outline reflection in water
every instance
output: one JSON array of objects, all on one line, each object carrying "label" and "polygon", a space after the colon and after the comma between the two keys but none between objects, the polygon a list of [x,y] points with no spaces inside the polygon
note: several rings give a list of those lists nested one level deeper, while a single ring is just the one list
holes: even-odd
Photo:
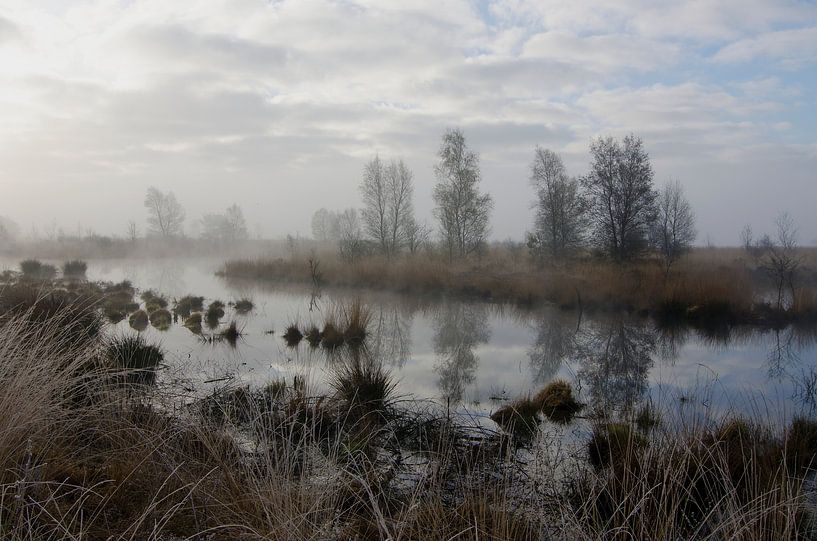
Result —
[{"label": "reflection in water", "polygon": [[442,398],[456,403],[462,400],[465,387],[475,380],[475,373],[480,361],[474,350],[478,344],[486,343],[490,340],[487,306],[482,304],[445,302],[434,316],[435,331],[432,342],[437,359],[435,370],[439,376],[438,385],[442,393]]},{"label": "reflection in water", "polygon": [[555,377],[563,363],[572,357],[576,349],[575,336],[575,325],[573,320],[564,313],[548,312],[542,315],[536,323],[536,336],[528,351],[528,355],[533,381],[537,386],[549,381]]},{"label": "reflection in water", "polygon": [[681,350],[689,339],[690,332],[689,327],[682,325],[671,325],[669,326],[663,326],[657,329],[656,335],[658,356],[664,361],[673,363],[679,358]]},{"label": "reflection in water", "polygon": [[656,339],[655,332],[646,326],[622,321],[593,324],[577,335],[577,348],[576,352],[580,365],[577,375],[580,382],[587,385],[590,397],[599,407],[626,410],[636,404],[646,393],[648,386],[648,374],[653,365],[653,356],[656,352]]},{"label": "reflection in water", "polygon": [[369,336],[367,340],[367,345],[373,356],[397,368],[402,368],[411,355],[411,329],[413,321],[413,312],[397,303],[380,305],[372,309],[372,317],[369,327]]}]

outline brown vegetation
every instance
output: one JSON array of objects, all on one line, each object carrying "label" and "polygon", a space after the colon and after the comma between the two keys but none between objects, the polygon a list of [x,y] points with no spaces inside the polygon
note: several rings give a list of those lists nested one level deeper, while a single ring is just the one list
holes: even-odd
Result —
[{"label": "brown vegetation", "polygon": [[[538,268],[526,255],[495,248],[479,260],[455,260],[433,254],[407,256],[394,260],[373,256],[349,262],[332,255],[320,258],[323,280],[327,285],[343,287],[362,287],[416,294],[469,296],[493,301],[525,304],[552,303],[566,309],[611,310],[651,313],[661,318],[705,325],[717,320],[728,323],[773,323],[788,319],[817,316],[817,250],[801,249],[804,264],[800,283],[791,306],[779,311],[764,300],[770,286],[766,276],[738,249],[696,249],[667,272],[658,260],[645,260],[621,264],[605,260],[589,258],[573,260],[563,265]],[[236,260],[227,262],[221,274],[229,279],[309,283],[309,261],[296,258],[289,260]]]}]

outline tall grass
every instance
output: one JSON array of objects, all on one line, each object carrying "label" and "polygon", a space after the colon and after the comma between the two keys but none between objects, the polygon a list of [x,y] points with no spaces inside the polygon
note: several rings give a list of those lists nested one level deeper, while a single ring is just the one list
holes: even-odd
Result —
[{"label": "tall grass", "polygon": [[[109,385],[109,366],[99,361],[106,342],[67,340],[56,319],[43,322],[19,312],[6,316],[0,326],[0,529],[3,539],[244,539],[248,540],[359,539],[443,540],[646,539],[787,539],[811,536],[814,513],[805,486],[817,453],[817,423],[801,418],[788,425],[724,417],[683,425],[667,421],[647,436],[628,424],[601,423],[577,445],[561,450],[546,446],[517,454],[515,440],[485,428],[455,424],[442,408],[402,401],[394,395],[392,380],[376,361],[350,355],[336,366],[334,393],[324,396],[304,384],[288,386],[277,380],[269,389],[222,389],[175,416],[172,408],[154,406],[145,395]],[[570,399],[566,387],[558,384],[543,392],[542,403],[559,404]],[[531,400],[535,417],[543,406]],[[594,467],[586,460],[595,452]]]},{"label": "tall grass", "polygon": [[[706,324],[710,317],[724,318],[734,322],[761,322],[770,314],[763,304],[763,293],[769,289],[768,279],[737,250],[695,250],[667,273],[658,261],[649,259],[623,264],[592,258],[577,259],[553,266],[538,267],[528,258],[513,257],[495,249],[479,260],[452,261],[436,255],[427,254],[391,259],[372,256],[348,263],[329,253],[320,257],[323,280],[327,285],[345,287],[362,287],[416,294],[439,295],[452,294],[491,300],[526,304],[548,302],[567,308],[647,312]],[[310,283],[310,259],[296,257],[289,260],[279,259],[233,260],[226,263],[220,274],[230,279]],[[815,283],[808,278],[810,270],[806,270],[793,308],[774,315],[795,318],[814,312]]]}]

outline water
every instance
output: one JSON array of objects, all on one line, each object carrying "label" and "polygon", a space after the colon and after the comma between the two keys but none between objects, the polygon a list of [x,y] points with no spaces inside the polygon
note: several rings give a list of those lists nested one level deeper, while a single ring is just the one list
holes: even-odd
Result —
[{"label": "water", "polygon": [[[305,340],[296,348],[288,348],[281,337],[286,326],[296,321],[303,329],[313,322],[321,328],[324,316],[335,304],[360,299],[373,311],[367,350],[384,362],[398,382],[399,395],[435,400],[485,416],[508,400],[531,395],[556,376],[571,380],[584,401],[595,407],[623,410],[648,400],[697,411],[735,411],[774,417],[813,412],[817,404],[817,332],[812,328],[789,328],[780,330],[734,329],[727,333],[708,334],[686,329],[660,329],[649,320],[621,315],[587,315],[545,307],[530,310],[462,300],[425,298],[364,290],[322,290],[318,298],[306,287],[252,283],[233,284],[215,275],[223,261],[210,259],[90,260],[87,276],[90,280],[131,281],[139,290],[154,289],[170,299],[192,294],[227,302],[249,297],[256,306],[249,315],[237,315],[229,307],[221,328],[234,319],[244,334],[234,347],[225,342],[206,343],[179,323],[164,332],[149,327],[144,333],[149,340],[161,343],[167,353],[163,379],[190,392],[201,392],[223,383],[262,385],[274,379],[304,376],[317,389],[325,388],[334,359],[321,348],[312,349]],[[133,333],[125,319],[110,330],[115,333]],[[17,267],[17,260],[0,260],[0,269]]]}]

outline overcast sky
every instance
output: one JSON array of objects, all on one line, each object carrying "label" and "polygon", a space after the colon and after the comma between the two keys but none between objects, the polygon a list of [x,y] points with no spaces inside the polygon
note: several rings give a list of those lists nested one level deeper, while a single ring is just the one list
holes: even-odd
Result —
[{"label": "overcast sky", "polygon": [[235,202],[243,207],[251,228],[267,235],[307,234],[314,209],[359,206],[358,186],[364,162],[374,155],[404,158],[415,173],[417,212],[431,222],[433,167],[439,140],[446,127],[459,126],[481,158],[484,189],[494,195],[493,238],[521,238],[532,222],[529,164],[536,144],[561,152],[572,175],[584,174],[589,166],[588,145],[593,136],[635,133],[644,138],[659,184],[675,177],[682,182],[697,214],[701,241],[736,244],[741,226],[750,222],[757,231],[769,230],[778,211],[788,210],[799,224],[801,242],[817,242],[817,3],[764,0],[469,1],[447,0],[354,1],[268,0],[182,1],[178,0],[84,1],[4,0],[0,6],[0,212],[29,230],[33,221],[123,236],[129,219],[144,224],[143,196],[150,184],[174,192],[187,210],[188,223]]}]

